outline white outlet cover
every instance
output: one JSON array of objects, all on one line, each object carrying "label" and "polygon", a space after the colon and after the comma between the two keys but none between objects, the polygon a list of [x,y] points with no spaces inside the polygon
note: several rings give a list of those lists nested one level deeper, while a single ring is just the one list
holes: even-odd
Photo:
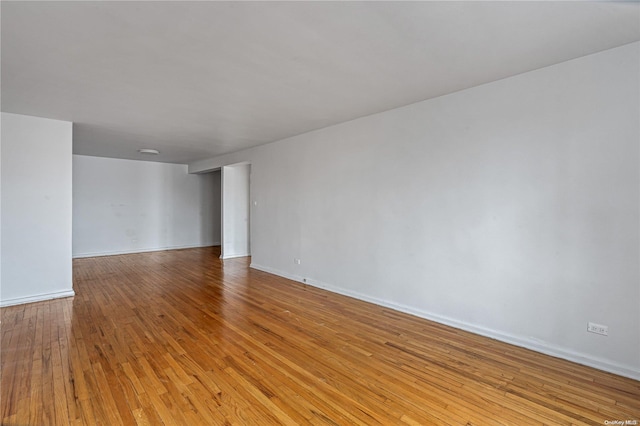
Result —
[{"label": "white outlet cover", "polygon": [[587,331],[593,333],[608,336],[608,326],[595,323],[591,322],[588,322],[588,324]]}]

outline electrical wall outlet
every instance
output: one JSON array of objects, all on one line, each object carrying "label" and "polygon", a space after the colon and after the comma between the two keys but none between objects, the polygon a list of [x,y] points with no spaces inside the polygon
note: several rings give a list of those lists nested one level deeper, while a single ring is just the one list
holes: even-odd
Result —
[{"label": "electrical wall outlet", "polygon": [[608,326],[594,323],[590,322],[588,322],[588,326],[587,331],[593,333],[599,334],[601,335],[608,336]]},{"label": "electrical wall outlet", "polygon": [[298,264],[297,265],[301,264],[301,259],[297,258],[294,258],[294,264]]}]

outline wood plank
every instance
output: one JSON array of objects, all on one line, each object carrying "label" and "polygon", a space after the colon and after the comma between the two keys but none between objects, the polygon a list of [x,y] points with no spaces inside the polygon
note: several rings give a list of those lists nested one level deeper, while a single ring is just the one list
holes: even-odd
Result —
[{"label": "wood plank", "polygon": [[149,424],[300,424],[329,425],[402,424],[413,425],[552,424],[601,425],[606,420],[640,420],[640,382],[635,381],[496,341],[379,306],[341,296],[248,268],[249,259],[219,260],[219,248],[200,248],[73,260],[75,297],[0,309],[2,321],[0,363],[0,413],[2,424],[72,424],[76,425]]}]

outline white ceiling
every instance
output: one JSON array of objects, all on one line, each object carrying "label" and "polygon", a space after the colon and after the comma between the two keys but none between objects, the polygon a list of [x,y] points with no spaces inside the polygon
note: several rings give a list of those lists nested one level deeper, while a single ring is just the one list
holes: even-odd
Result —
[{"label": "white ceiling", "polygon": [[184,163],[254,146],[419,101],[632,42],[640,39],[640,3],[630,2],[232,2],[1,2],[1,111],[74,121],[74,153],[118,158],[149,159],[137,153],[137,148],[158,148],[162,153],[153,160]]}]

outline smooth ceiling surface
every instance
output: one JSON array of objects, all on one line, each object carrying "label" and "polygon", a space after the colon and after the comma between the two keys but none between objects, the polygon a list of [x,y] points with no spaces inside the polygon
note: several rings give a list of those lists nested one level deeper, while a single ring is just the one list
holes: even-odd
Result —
[{"label": "smooth ceiling surface", "polygon": [[1,2],[1,111],[74,121],[74,153],[140,160],[137,148],[157,148],[163,153],[153,160],[184,163],[246,148],[481,84],[617,46],[640,40],[640,4],[628,2],[259,2]]}]

